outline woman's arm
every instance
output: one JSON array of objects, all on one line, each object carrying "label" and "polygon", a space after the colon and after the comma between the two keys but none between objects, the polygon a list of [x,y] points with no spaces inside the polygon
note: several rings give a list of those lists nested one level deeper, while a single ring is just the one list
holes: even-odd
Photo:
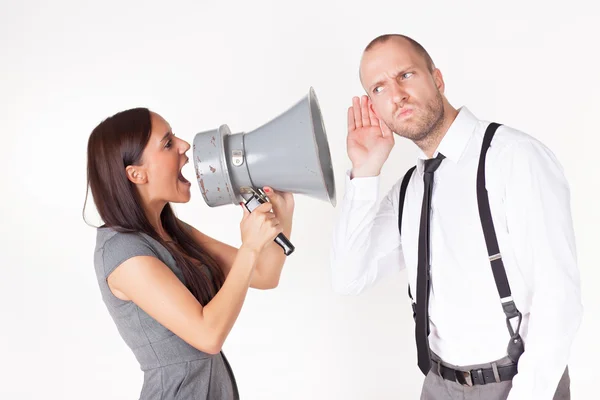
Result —
[{"label": "woman's arm", "polygon": [[237,250],[224,284],[210,302],[203,307],[185,286],[167,266],[157,258],[152,256],[135,256],[121,263],[107,278],[109,286],[115,295],[125,300],[131,300],[147,313],[172,332],[197,349],[212,354],[218,353],[235,322],[243,305],[258,257],[264,246],[275,238],[282,231],[277,221],[270,212],[272,206],[268,203],[260,206],[251,214],[247,213],[241,223],[242,237],[242,246]]},{"label": "woman's arm", "polygon": [[206,353],[218,354],[224,342],[238,316],[244,302],[258,253],[242,247],[237,254],[230,271],[222,287],[213,299],[204,308],[171,270],[158,258],[146,256],[138,256],[129,259],[119,266],[108,278],[110,288],[124,300],[131,300],[157,321],[192,346]]},{"label": "woman's arm", "polygon": [[[250,287],[258,289],[273,289],[278,285],[282,269],[287,257],[285,255],[281,247],[273,241],[265,245],[258,258],[250,283]],[[195,241],[203,247],[218,263],[221,267],[225,276],[227,276],[238,254],[238,249],[232,246],[219,241],[199,231],[195,228],[190,226],[191,231]],[[280,222],[284,234],[289,240],[291,235],[294,204],[293,194],[287,193],[279,193],[274,191],[270,188],[266,186],[265,191],[273,207],[273,212]]]}]

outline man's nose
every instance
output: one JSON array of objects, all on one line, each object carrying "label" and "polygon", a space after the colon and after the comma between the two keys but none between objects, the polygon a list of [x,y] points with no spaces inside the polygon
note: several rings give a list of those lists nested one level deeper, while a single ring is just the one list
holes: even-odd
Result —
[{"label": "man's nose", "polygon": [[402,86],[397,83],[393,83],[391,86],[391,99],[393,103],[397,104],[401,104],[405,102],[408,97],[407,93],[406,92]]}]

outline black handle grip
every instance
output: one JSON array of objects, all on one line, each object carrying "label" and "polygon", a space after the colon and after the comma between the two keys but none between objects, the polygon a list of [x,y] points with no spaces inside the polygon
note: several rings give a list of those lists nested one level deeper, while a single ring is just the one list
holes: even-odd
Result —
[{"label": "black handle grip", "polygon": [[286,236],[282,233],[280,233],[275,239],[274,241],[282,248],[286,256],[288,256],[296,249]]}]

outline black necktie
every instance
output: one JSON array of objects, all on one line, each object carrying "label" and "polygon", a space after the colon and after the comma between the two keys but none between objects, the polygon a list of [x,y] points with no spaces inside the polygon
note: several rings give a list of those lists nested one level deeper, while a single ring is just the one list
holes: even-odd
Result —
[{"label": "black necktie", "polygon": [[418,365],[423,374],[427,375],[430,369],[431,364],[430,359],[430,352],[428,340],[429,328],[428,305],[430,285],[430,248],[430,221],[431,201],[434,171],[438,168],[445,157],[440,152],[436,158],[425,160],[424,165],[424,190],[419,232],[418,249],[417,295],[416,306],[416,323],[415,330],[418,358]]}]

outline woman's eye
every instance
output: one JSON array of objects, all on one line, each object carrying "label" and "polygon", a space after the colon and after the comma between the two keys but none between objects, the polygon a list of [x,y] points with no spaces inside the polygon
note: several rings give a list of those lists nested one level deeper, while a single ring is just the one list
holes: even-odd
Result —
[{"label": "woman's eye", "polygon": [[172,144],[172,141],[170,140],[168,140],[165,145],[165,148],[171,148]]}]

